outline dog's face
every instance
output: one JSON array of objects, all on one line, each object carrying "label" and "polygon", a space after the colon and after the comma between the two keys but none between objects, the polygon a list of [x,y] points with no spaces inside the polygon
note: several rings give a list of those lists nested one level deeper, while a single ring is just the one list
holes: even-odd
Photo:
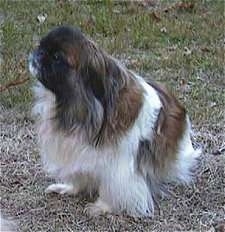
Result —
[{"label": "dog's face", "polygon": [[80,54],[80,50],[85,42],[86,39],[78,29],[67,27],[59,27],[50,32],[47,36],[42,39],[37,49],[30,55],[29,60],[29,68],[31,73],[38,78],[38,79],[46,88],[50,90],[58,97],[66,97],[65,94],[72,94],[74,90],[70,92],[70,88],[71,89],[76,87],[76,74],[78,67],[78,60],[81,60]]},{"label": "dog's face", "polygon": [[70,27],[59,27],[49,32],[40,42],[39,46],[32,53],[29,58],[29,69],[32,75],[38,79],[46,89],[51,91],[55,97],[56,101],[55,112],[54,118],[56,119],[58,127],[65,131],[69,131],[79,125],[89,127],[86,125],[92,123],[92,127],[99,127],[99,120],[102,109],[96,110],[98,103],[97,103],[104,93],[103,92],[103,86],[101,71],[99,70],[104,70],[98,62],[102,62],[101,58],[101,52],[93,52],[97,49],[94,44],[83,35],[79,29]]}]

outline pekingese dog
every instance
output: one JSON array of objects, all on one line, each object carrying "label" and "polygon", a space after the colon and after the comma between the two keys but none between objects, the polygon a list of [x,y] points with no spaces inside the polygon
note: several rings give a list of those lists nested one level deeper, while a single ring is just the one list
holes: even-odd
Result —
[{"label": "pekingese dog", "polygon": [[39,45],[29,57],[29,69],[32,75],[36,77],[38,82],[34,88],[35,98],[34,112],[39,115],[38,124],[38,133],[41,156],[46,170],[56,178],[58,182],[47,187],[46,192],[56,192],[60,194],[76,194],[84,190],[90,192],[98,190],[98,199],[93,203],[89,203],[85,209],[90,215],[97,215],[109,212],[114,213],[120,213],[124,211],[131,216],[152,216],[154,212],[154,204],[158,195],[164,191],[165,183],[176,181],[188,183],[191,179],[193,168],[201,151],[193,148],[190,137],[190,123],[184,108],[164,87],[152,81],[147,82],[141,77],[123,66],[120,62],[109,55],[83,34],[79,29],[66,26],[62,26],[54,29],[41,40]]}]

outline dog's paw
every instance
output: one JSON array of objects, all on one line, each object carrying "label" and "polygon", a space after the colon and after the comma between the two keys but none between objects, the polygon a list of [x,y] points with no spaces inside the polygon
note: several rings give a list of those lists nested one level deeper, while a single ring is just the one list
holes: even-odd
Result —
[{"label": "dog's paw", "polygon": [[84,211],[87,214],[92,217],[94,217],[108,213],[111,213],[112,212],[111,208],[108,204],[103,201],[99,199],[96,202],[92,203],[88,203],[85,208]]},{"label": "dog's paw", "polygon": [[47,187],[45,191],[45,193],[51,193],[66,194],[77,194],[76,188],[75,190],[74,187],[72,184],[66,184],[58,183],[56,184],[52,184]]}]

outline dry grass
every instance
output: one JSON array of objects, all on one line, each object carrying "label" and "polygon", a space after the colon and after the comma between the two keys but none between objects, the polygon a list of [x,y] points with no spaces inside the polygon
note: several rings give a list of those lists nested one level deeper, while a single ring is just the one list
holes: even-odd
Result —
[{"label": "dry grass", "polygon": [[[0,59],[1,75],[0,84],[4,84],[17,78],[28,77],[26,65],[27,54],[33,46],[35,41],[53,26],[62,23],[80,25],[84,31],[90,35],[109,52],[118,57],[130,68],[144,75],[166,83],[176,94],[188,110],[194,125],[195,138],[193,142],[202,144],[204,151],[196,181],[190,186],[168,186],[173,194],[166,199],[160,199],[160,209],[153,218],[136,219],[125,216],[109,215],[103,216],[93,219],[86,216],[82,211],[88,199],[54,195],[44,195],[44,188],[53,181],[44,174],[39,157],[33,120],[30,116],[31,100],[30,83],[12,89],[0,94],[0,118],[1,204],[5,214],[13,217],[16,221],[20,231],[107,231],[222,231],[222,227],[225,223],[225,152],[213,156],[214,152],[225,146],[225,109],[224,38],[224,5],[223,1],[185,0],[181,2],[194,3],[194,9],[174,9],[167,12],[161,10],[178,1],[160,1],[154,0],[157,4],[149,7],[133,4],[113,4],[109,1],[96,4],[81,4],[71,1],[58,0],[52,1],[29,1],[13,1],[1,0],[0,5]],[[47,20],[42,24],[37,21],[37,15],[47,13]],[[159,19],[151,15],[154,10],[159,11]]]},{"label": "dry grass", "polygon": [[[89,218],[83,211],[87,199],[80,197],[63,196],[55,195],[45,195],[44,190],[52,181],[43,172],[38,154],[34,126],[33,122],[28,113],[20,113],[14,110],[5,110],[1,109],[1,118],[0,122],[1,132],[0,138],[1,150],[1,169],[2,173],[1,180],[1,207],[5,209],[5,213],[14,217],[21,231],[92,231],[96,230],[103,231],[193,231],[214,231],[213,228],[221,223],[225,220],[225,159],[224,154],[214,156],[210,151],[205,153],[202,158],[200,167],[195,183],[190,186],[170,186],[170,191],[174,193],[166,199],[161,199],[160,204],[160,211],[156,211],[156,216],[152,219],[148,218],[136,219],[125,216],[108,215],[95,218]],[[212,142],[211,146],[215,148],[219,146],[219,142],[210,131],[200,131],[197,135],[196,140],[204,139]],[[225,141],[225,134],[220,134],[220,140]]]}]

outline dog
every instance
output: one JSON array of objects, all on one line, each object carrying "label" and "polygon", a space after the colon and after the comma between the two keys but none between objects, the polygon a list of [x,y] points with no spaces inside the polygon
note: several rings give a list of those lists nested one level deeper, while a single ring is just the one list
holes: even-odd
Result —
[{"label": "dog", "polygon": [[191,128],[190,121],[184,108],[172,94],[161,85],[153,81],[146,82],[142,77],[126,68],[123,64],[100,48],[77,28],[69,26],[60,26],[50,31],[46,36],[42,38],[39,45],[29,56],[29,71],[38,81],[34,88],[35,101],[33,112],[38,115],[37,124],[38,138],[43,165],[46,171],[57,179],[56,183],[49,185],[46,190],[47,193],[54,192],[61,194],[77,194],[82,191],[90,193],[97,191],[99,196],[94,203],[89,203],[85,209],[88,214],[92,216],[108,213],[120,213],[124,212],[134,217],[153,216],[155,203],[159,195],[166,191],[164,185],[170,182],[188,183],[192,178],[201,150],[193,148],[191,140]]}]

